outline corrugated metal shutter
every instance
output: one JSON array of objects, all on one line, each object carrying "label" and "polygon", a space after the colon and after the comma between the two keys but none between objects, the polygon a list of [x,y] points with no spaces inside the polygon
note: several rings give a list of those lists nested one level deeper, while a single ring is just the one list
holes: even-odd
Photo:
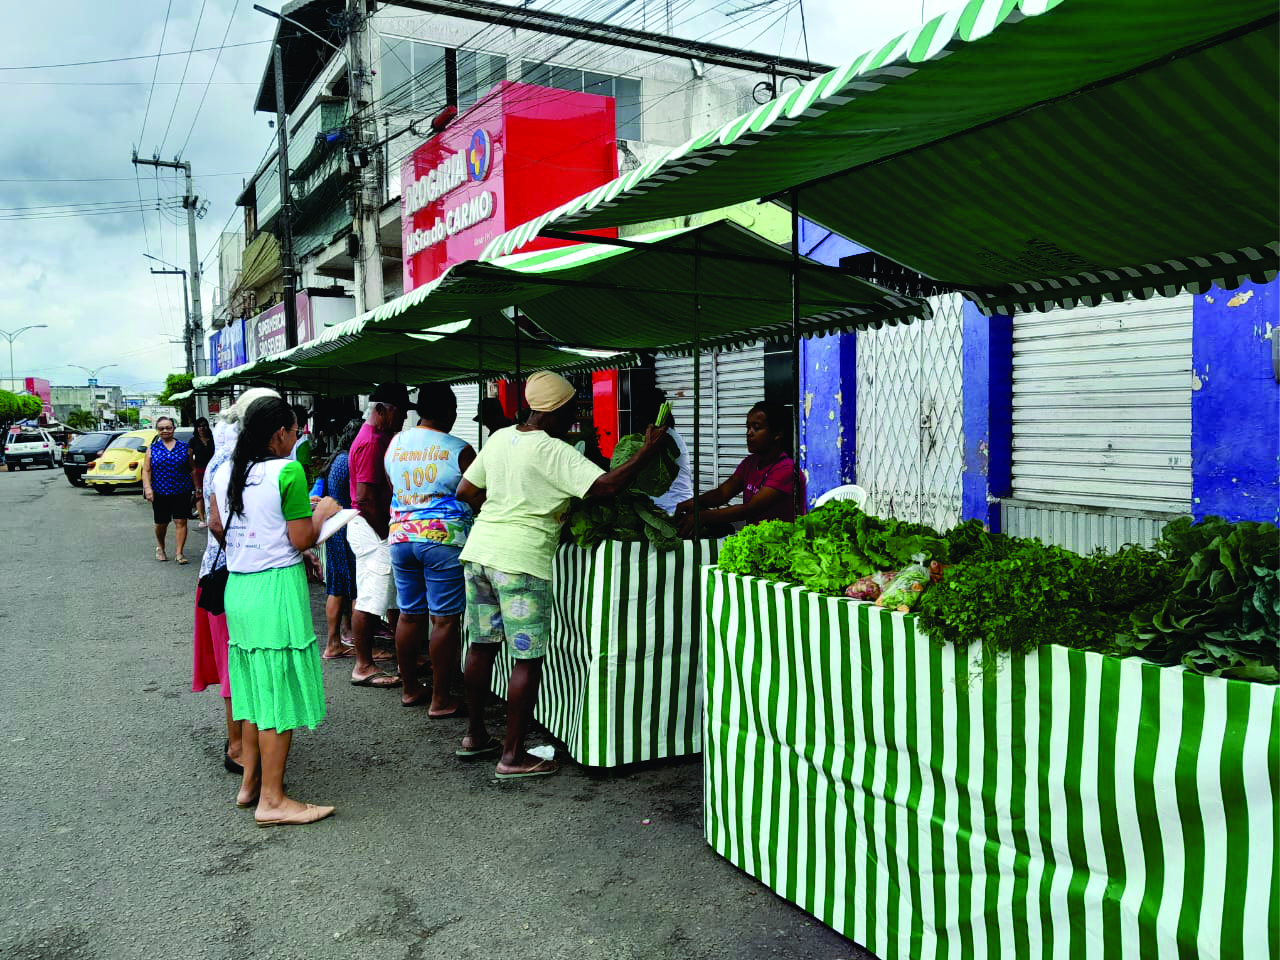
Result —
[{"label": "corrugated metal shutter", "polygon": [[1079,507],[1175,514],[1188,512],[1191,502],[1191,295],[1016,316],[1013,327],[1013,497],[1019,500]]},{"label": "corrugated metal shutter", "polygon": [[[697,484],[700,492],[710,489],[725,481],[747,455],[745,421],[750,408],[765,398],[765,372],[763,343],[738,350],[703,353],[701,360],[701,456]],[[656,385],[667,393],[675,422],[693,454],[694,384],[692,357],[658,357],[655,368]]]},{"label": "corrugated metal shutter", "polygon": [[472,445],[473,449],[478,449],[480,425],[472,419],[477,415],[480,386],[475,383],[468,384],[454,384],[453,389],[457,402],[457,419],[452,434]]}]

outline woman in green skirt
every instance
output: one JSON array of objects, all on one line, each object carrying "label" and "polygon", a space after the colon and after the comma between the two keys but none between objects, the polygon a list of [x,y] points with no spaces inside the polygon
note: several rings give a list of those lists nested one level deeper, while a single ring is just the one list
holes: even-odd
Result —
[{"label": "woman in green skirt", "polygon": [[210,528],[225,548],[228,572],[224,601],[229,637],[228,664],[234,720],[243,720],[242,783],[237,798],[238,807],[256,806],[255,821],[262,827],[313,823],[332,814],[335,807],[302,803],[286,796],[282,781],[293,728],[318,726],[325,713],[321,667],[301,552],[316,544],[324,521],[340,509],[332,497],[318,501],[313,514],[304,469],[289,457],[298,433],[293,409],[278,397],[263,397],[247,407],[233,455],[211,478]]}]

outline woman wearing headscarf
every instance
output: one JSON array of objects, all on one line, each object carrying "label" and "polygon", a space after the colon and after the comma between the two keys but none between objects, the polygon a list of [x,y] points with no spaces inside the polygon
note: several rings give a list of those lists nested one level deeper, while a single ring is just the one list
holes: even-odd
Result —
[{"label": "woman wearing headscarf", "polygon": [[311,507],[304,469],[289,457],[296,441],[297,423],[293,410],[283,400],[267,397],[255,401],[246,412],[231,460],[212,476],[211,529],[226,551],[229,574],[224,595],[229,637],[228,659],[233,718],[243,721],[242,782],[236,800],[238,807],[256,806],[255,820],[259,826],[308,825],[331,815],[335,808],[296,801],[284,794],[284,772],[294,728],[315,728],[325,716],[324,692],[302,553],[317,543],[324,521],[339,510],[337,502],[327,496]]},{"label": "woman wearing headscarf", "polygon": [[[223,751],[223,765],[227,771],[239,775],[243,772],[240,762],[242,751],[242,723],[232,718],[231,691],[227,665],[228,637],[225,611],[216,614],[200,606],[201,583],[209,583],[205,578],[227,567],[225,553],[217,538],[209,537],[201,563],[195,601],[193,647],[193,691],[199,692],[216,685],[224,703],[226,734]],[[276,392],[268,388],[254,388],[245,392],[213,429],[211,439],[215,451],[206,469],[206,475],[211,478],[215,470],[229,460],[239,433],[239,425],[245,411],[252,402],[265,396],[278,397]],[[210,487],[204,486],[201,504],[205,517],[209,516]]]},{"label": "woman wearing headscarf", "polygon": [[145,499],[152,504],[155,537],[157,544],[155,556],[157,561],[168,561],[165,545],[169,521],[173,521],[176,533],[176,562],[181,565],[189,563],[184,553],[191,504],[192,480],[189,449],[186,443],[175,436],[175,424],[173,418],[162,416],[156,420],[157,435],[148,448],[144,457],[142,474]]}]

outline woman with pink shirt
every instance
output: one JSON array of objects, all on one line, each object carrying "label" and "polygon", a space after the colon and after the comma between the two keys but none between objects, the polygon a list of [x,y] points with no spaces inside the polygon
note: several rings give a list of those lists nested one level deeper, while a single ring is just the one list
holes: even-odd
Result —
[{"label": "woman with pink shirt", "polygon": [[[765,401],[752,407],[746,420],[748,455],[738,466],[732,476],[717,488],[684,501],[677,506],[674,518],[684,536],[692,535],[694,522],[694,503],[699,504],[699,525],[708,532],[719,530],[729,532],[730,525],[748,525],[767,520],[795,521],[795,465],[790,451],[790,418],[782,405]],[[801,503],[804,503],[804,484],[801,476]],[[742,504],[730,504],[740,493]]]}]

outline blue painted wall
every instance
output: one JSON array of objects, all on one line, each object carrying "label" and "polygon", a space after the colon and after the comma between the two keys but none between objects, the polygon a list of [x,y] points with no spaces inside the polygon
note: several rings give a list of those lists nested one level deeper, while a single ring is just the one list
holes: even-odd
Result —
[{"label": "blue painted wall", "polygon": [[1272,373],[1270,331],[1280,323],[1280,281],[1264,285],[1247,283],[1235,291],[1214,290],[1195,298],[1193,315],[1192,446],[1193,512],[1196,518],[1215,514],[1231,520],[1262,520],[1280,523],[1280,387]]},{"label": "blue painted wall", "polygon": [[[800,465],[805,472],[810,507],[818,496],[830,489],[856,480],[856,337],[851,334],[835,334],[801,341],[801,403]],[[804,219],[800,223],[800,249],[803,254],[827,265],[838,265],[843,257],[865,252],[865,248]]]},{"label": "blue painted wall", "polygon": [[994,499],[1010,495],[1011,489],[1012,408],[1012,319],[1005,315],[985,317],[973,303],[965,302],[963,309],[962,344],[964,462],[962,480],[962,519],[978,518],[990,530],[999,532],[1001,528],[1000,504]]}]

